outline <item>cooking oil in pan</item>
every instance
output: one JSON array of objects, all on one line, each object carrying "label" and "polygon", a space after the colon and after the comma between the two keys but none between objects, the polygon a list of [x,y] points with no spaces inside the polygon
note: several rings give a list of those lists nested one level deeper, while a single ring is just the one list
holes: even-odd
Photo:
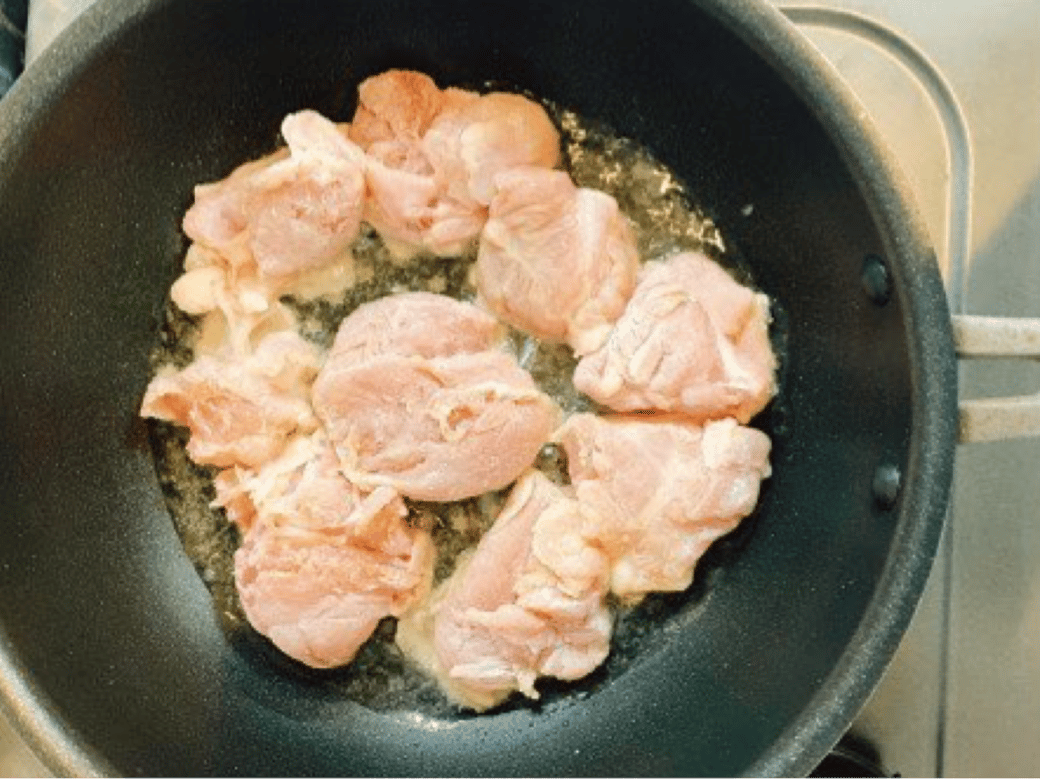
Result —
[{"label": "cooking oil in pan", "polygon": [[[187,430],[149,419],[150,439],[161,487],[181,542],[211,594],[230,641],[253,660],[338,696],[386,713],[407,711],[438,718],[466,717],[442,695],[436,683],[405,659],[394,643],[394,619],[386,619],[348,667],[325,671],[310,669],[283,655],[248,626],[234,587],[233,558],[240,534],[219,509],[213,509],[215,468],[195,465],[186,454]],[[565,167],[579,186],[600,189],[615,197],[634,228],[641,257],[650,261],[682,250],[699,250],[718,260],[746,284],[751,278],[747,268],[734,259],[714,223],[695,207],[678,178],[641,145],[559,106],[545,104],[562,134]],[[355,260],[355,283],[336,299],[283,300],[296,314],[301,335],[328,349],[342,320],[361,304],[402,291],[429,291],[472,302],[476,296],[472,272],[476,248],[452,259],[418,257],[404,263],[393,257],[376,233],[366,226],[352,248]],[[540,681],[541,707],[574,695],[584,695],[618,675],[661,643],[664,634],[692,615],[709,595],[712,576],[742,544],[755,520],[752,515],[731,535],[717,542],[701,562],[693,586],[684,593],[650,595],[638,607],[615,606],[616,621],[610,656],[600,668],[578,682]],[[448,577],[460,552],[474,546],[496,517],[509,490],[448,504],[409,502],[410,521],[430,529],[438,551],[435,582]],[[574,388],[571,379],[577,361],[567,346],[546,343],[512,330],[507,344],[537,383],[567,413],[602,410]],[[160,341],[152,356],[153,368],[169,364],[183,366],[190,362],[198,323],[169,303]],[[557,483],[567,483],[565,455],[558,446],[546,444],[534,464]],[[536,705],[514,695],[503,708]]]}]

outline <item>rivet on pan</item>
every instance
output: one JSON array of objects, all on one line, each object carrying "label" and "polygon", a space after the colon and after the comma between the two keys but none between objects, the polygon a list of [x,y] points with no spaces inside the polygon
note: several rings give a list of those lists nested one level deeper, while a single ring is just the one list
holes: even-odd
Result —
[{"label": "rivet on pan", "polygon": [[872,485],[873,494],[878,507],[887,510],[893,507],[897,499],[901,485],[901,472],[895,465],[883,465],[878,467],[875,473]]},{"label": "rivet on pan", "polygon": [[865,293],[871,301],[880,306],[884,305],[889,301],[891,293],[891,281],[889,271],[883,260],[876,255],[866,255],[863,265],[861,276],[861,280]]}]

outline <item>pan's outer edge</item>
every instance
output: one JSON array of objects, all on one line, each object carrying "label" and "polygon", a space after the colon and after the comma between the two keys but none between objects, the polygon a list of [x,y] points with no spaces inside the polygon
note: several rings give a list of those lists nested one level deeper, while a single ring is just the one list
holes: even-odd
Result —
[{"label": "pan's outer edge", "polygon": [[890,557],[869,608],[841,660],[812,701],[768,752],[748,768],[748,776],[806,775],[838,740],[866,702],[890,662],[916,610],[934,561],[945,520],[952,481],[957,431],[957,369],[948,303],[932,245],[913,199],[912,190],[868,118],[868,113],[833,67],[780,11],[754,0],[697,0],[697,4],[729,27],[771,64],[808,106],[832,138],[857,181],[883,237],[895,292],[903,309],[913,386],[910,445]]},{"label": "pan's outer edge", "polygon": [[[0,181],[7,180],[17,160],[15,152],[34,130],[37,117],[45,115],[50,107],[60,101],[75,78],[99,53],[109,48],[125,28],[157,4],[157,0],[99,0],[88,8],[27,68],[0,102]],[[57,776],[117,776],[118,772],[52,711],[45,695],[33,688],[32,674],[14,664],[9,649],[9,644],[0,626],[0,709],[47,768]]]},{"label": "pan's outer edge", "polygon": [[[866,118],[866,112],[845,87],[835,71],[780,12],[757,0],[696,0],[698,4],[728,26],[771,63],[806,102],[831,134],[855,174],[886,240],[894,282],[907,318],[909,357],[915,380],[911,447],[893,552],[867,615],[842,660],[813,701],[774,747],[748,769],[751,775],[807,774],[841,735],[870,694],[888,664],[916,608],[938,546],[952,478],[956,427],[956,367],[947,302],[932,250],[906,184]],[[33,127],[34,119],[61,98],[75,74],[112,43],[128,25],[164,0],[98,0],[27,70],[0,104],[0,181],[9,173],[12,150]],[[29,700],[31,683],[16,680],[30,678],[11,667],[6,653],[0,652],[0,706],[48,767],[58,775],[114,775],[114,771],[42,704],[17,706],[13,702]]]}]

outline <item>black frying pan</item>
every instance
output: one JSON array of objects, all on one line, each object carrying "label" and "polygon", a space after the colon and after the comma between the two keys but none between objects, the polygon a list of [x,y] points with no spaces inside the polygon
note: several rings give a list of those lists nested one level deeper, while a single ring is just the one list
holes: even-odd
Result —
[{"label": "black frying pan", "polygon": [[[910,619],[936,550],[951,474],[956,422],[955,366],[948,313],[933,255],[903,187],[852,100],[832,72],[778,13],[753,0],[582,1],[390,0],[106,0],[90,11],[21,80],[0,106],[0,507],[0,687],[6,707],[49,764],[59,773],[234,774],[766,774],[808,772],[839,737],[875,685]],[[347,120],[359,80],[390,67],[416,67],[444,84],[509,83],[598,119],[645,144],[679,172],[777,305],[787,343],[780,396],[757,422],[774,437],[773,473],[747,533],[700,576],[687,598],[660,599],[646,616],[651,628],[640,652],[579,689],[556,690],[540,705],[513,705],[491,715],[428,717],[406,709],[378,711],[337,694],[324,677],[284,672],[251,642],[229,640],[173,529],[137,415],[167,291],[186,245],[178,225],[194,186],[272,148],[282,115],[305,106]]]}]

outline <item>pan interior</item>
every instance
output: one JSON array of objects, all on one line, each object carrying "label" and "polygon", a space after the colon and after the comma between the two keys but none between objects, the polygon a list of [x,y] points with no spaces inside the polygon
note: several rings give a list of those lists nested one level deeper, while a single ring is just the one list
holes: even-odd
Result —
[{"label": "pan interior", "polygon": [[[282,656],[250,628],[235,589],[233,556],[242,535],[213,503],[216,496],[213,480],[219,469],[195,465],[186,451],[187,429],[156,420],[147,421],[148,434],[165,500],[185,551],[214,598],[214,608],[231,640],[249,646],[283,671],[378,712],[408,711],[452,719],[464,716],[439,690],[437,682],[404,659],[395,642],[395,620],[388,617],[350,665],[332,671],[311,669]],[[700,212],[673,173],[632,140],[620,138],[602,123],[587,122],[561,107],[547,103],[545,107],[562,134],[563,166],[578,186],[598,189],[613,196],[629,219],[642,261],[659,260],[680,251],[698,251],[714,258],[736,278],[753,287],[755,282],[736,249],[728,251],[715,225]],[[472,275],[475,247],[452,259],[420,256],[408,262],[394,261],[374,230],[364,229],[352,248],[359,281],[340,296],[315,300],[283,299],[299,317],[301,333],[320,347],[329,349],[340,323],[360,305],[404,290],[432,292],[471,302],[477,297]],[[542,679],[537,702],[516,694],[505,707],[541,708],[565,696],[588,694],[616,677],[634,661],[652,651],[663,630],[673,629],[708,595],[710,582],[749,538],[758,514],[746,519],[698,565],[696,585],[679,595],[657,595],[632,608],[611,600],[611,608],[617,617],[609,660],[595,672],[573,685]],[[451,503],[409,503],[413,521],[431,529],[438,551],[434,585],[449,575],[460,552],[473,546],[494,521],[509,491]],[[523,363],[538,386],[566,413],[612,413],[575,389],[571,380],[578,360],[567,346],[545,342],[511,329],[506,346]],[[167,366],[182,367],[190,359],[200,323],[168,302],[164,323],[152,360],[158,370]],[[555,481],[567,484],[565,454],[553,445],[534,464]],[[773,315],[774,352],[783,363],[786,316],[778,309]],[[486,85],[506,90],[509,85]]]}]

